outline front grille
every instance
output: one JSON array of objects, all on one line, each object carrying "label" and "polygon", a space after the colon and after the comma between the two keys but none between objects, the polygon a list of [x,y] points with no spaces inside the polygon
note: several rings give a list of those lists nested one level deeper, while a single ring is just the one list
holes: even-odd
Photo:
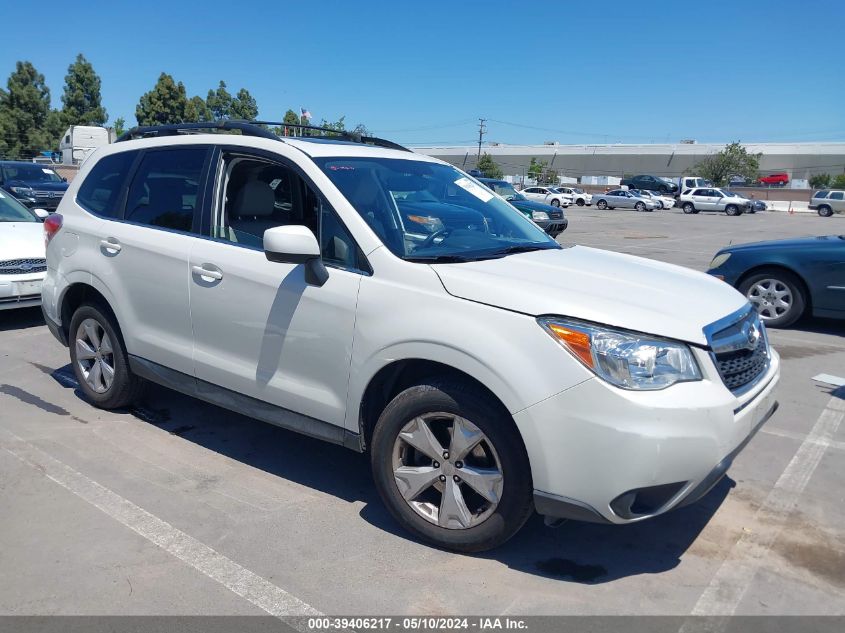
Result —
[{"label": "front grille", "polygon": [[765,329],[756,311],[749,309],[734,319],[729,319],[727,324],[716,323],[707,334],[712,350],[712,356],[723,382],[728,389],[735,393],[741,393],[751,388],[768,368],[770,361],[769,345]]},{"label": "front grille", "polygon": [[35,190],[34,195],[38,198],[59,199],[63,197],[64,193],[63,191],[47,191]]},{"label": "front grille", "polygon": [[0,274],[6,275],[25,274],[45,272],[47,268],[46,263],[46,259],[43,258],[39,259],[21,259],[0,261]]}]

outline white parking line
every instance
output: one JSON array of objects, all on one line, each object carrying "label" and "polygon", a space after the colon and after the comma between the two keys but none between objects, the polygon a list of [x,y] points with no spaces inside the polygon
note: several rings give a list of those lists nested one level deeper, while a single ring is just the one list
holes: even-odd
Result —
[{"label": "white parking line", "polygon": [[6,430],[0,430],[0,439],[7,437],[0,446],[6,451],[117,521],[195,569],[273,616],[318,616],[320,612],[274,584],[245,568],[201,542],[54,458],[32,444]]},{"label": "white parking line", "polygon": [[[787,438],[800,441],[804,441],[807,437],[802,434],[775,427],[764,427],[761,432],[769,435]],[[833,449],[845,451],[845,442],[842,441],[817,439],[812,441]]]},{"label": "white parking line", "polygon": [[822,458],[845,415],[845,389],[839,389],[829,402],[812,429],[800,446],[762,505],[756,513],[753,530],[744,533],[731,550],[692,610],[692,615],[733,615],[739,605],[762,560],[768,553]]}]

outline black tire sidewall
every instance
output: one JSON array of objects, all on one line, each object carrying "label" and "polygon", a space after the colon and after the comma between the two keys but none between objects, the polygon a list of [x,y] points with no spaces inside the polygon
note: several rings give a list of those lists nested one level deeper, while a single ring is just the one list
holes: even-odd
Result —
[{"label": "black tire sidewall", "polygon": [[690,203],[683,203],[682,208],[683,212],[687,214],[691,214],[695,212],[694,206]]},{"label": "black tire sidewall", "polygon": [[[72,367],[80,388],[88,400],[98,407],[106,409],[118,408],[127,405],[127,393],[131,393],[136,386],[132,382],[141,380],[132,375],[128,363],[128,359],[121,336],[114,325],[108,312],[98,305],[85,304],[76,309],[72,317],[69,328],[69,341],[70,355]],[[75,342],[78,329],[81,323],[88,318],[96,320],[103,328],[108,335],[112,345],[115,376],[111,386],[105,393],[97,393],[90,388],[78,367]]]},{"label": "black tire sidewall", "polygon": [[[390,512],[405,528],[418,537],[438,547],[461,552],[477,552],[496,547],[507,540],[520,529],[533,511],[533,486],[528,458],[521,437],[508,413],[477,391],[459,383],[432,380],[405,390],[395,397],[382,412],[374,432],[371,447],[371,462],[375,483],[381,497]],[[403,427],[416,416],[437,411],[457,414],[470,421],[483,431],[493,446],[500,460],[504,477],[504,485],[501,499],[494,513],[482,523],[471,528],[459,530],[439,527],[418,516],[400,494],[393,477],[392,456],[395,439]]]},{"label": "black tire sidewall", "polygon": [[598,209],[603,210],[607,209],[607,202],[603,200],[599,200],[596,205]]},{"label": "black tire sidewall", "polygon": [[554,199],[550,202],[551,206],[558,207],[559,209],[560,205],[560,201],[556,200],[558,199]]},{"label": "black tire sidewall", "polygon": [[831,207],[823,206],[818,209],[818,214],[822,217],[831,217],[833,214]]},{"label": "black tire sidewall", "polygon": [[775,319],[771,319],[764,322],[766,327],[781,328],[791,325],[801,318],[806,308],[806,300],[803,288],[799,280],[793,274],[780,270],[770,270],[764,269],[742,280],[737,289],[747,298],[747,293],[751,286],[763,279],[775,279],[788,286],[793,296],[793,304],[791,309],[784,315]]}]

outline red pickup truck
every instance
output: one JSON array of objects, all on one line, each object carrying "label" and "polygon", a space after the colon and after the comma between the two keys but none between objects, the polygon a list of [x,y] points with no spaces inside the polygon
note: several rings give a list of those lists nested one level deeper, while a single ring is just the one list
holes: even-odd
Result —
[{"label": "red pickup truck", "polygon": [[789,176],[785,173],[774,173],[759,178],[758,181],[760,184],[772,186],[785,186],[789,181]]}]

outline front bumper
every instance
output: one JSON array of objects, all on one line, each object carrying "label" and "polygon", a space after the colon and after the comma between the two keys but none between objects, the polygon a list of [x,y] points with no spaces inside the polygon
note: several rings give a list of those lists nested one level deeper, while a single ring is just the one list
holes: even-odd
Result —
[{"label": "front bumper", "polygon": [[738,398],[725,388],[714,369],[706,368],[703,381],[677,384],[663,391],[639,392],[620,390],[595,377],[513,416],[522,435],[531,463],[537,511],[547,516],[619,524],[640,521],[697,500],[719,481],[740,451],[777,408],[774,391],[779,379],[780,361],[774,350],[769,368],[755,388]]},{"label": "front bumper", "polygon": [[0,310],[37,306],[41,304],[41,289],[45,273],[41,272],[36,274],[6,275],[0,276]]}]

